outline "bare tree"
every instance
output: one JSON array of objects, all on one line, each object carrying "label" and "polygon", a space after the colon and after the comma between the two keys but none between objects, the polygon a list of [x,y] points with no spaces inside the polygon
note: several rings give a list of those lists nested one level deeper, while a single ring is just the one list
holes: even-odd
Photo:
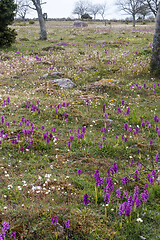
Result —
[{"label": "bare tree", "polygon": [[155,30],[153,39],[153,43],[151,59],[151,71],[153,71],[157,74],[160,74],[160,4],[159,2],[158,11],[156,17]]},{"label": "bare tree", "polygon": [[158,6],[160,1],[158,0],[146,0],[146,2],[148,5],[150,9],[154,15],[155,17],[156,15],[158,10]]},{"label": "bare tree", "polygon": [[47,33],[46,29],[45,22],[42,11],[42,4],[43,4],[47,3],[42,1],[44,0],[26,0],[27,2],[28,3],[24,6],[26,6],[33,10],[36,10],[38,15],[38,18],[40,26],[40,39],[42,40],[46,40],[47,38]]},{"label": "bare tree", "polygon": [[79,18],[82,18],[82,15],[85,15],[83,14],[88,13],[88,7],[89,9],[88,2],[81,0],[80,0],[76,2],[74,7],[73,14],[77,14]]},{"label": "bare tree", "polygon": [[121,9],[122,10],[130,15],[132,15],[133,28],[134,26],[135,28],[135,22],[136,14],[138,14],[141,6],[143,5],[144,1],[142,0],[118,0],[117,3]]},{"label": "bare tree", "polygon": [[98,5],[100,5],[99,15],[100,14],[103,20],[104,20],[104,16],[106,11],[106,2],[103,3]]},{"label": "bare tree", "polygon": [[15,3],[17,4],[16,15],[18,15],[24,22],[27,13],[29,12],[29,7],[27,5],[28,1],[27,3],[27,0],[17,0]]},{"label": "bare tree", "polygon": [[89,6],[88,10],[90,14],[94,16],[94,19],[96,19],[96,15],[100,12],[101,7],[100,4],[94,4],[90,3]]},{"label": "bare tree", "polygon": [[148,5],[149,4],[145,4],[141,5],[138,13],[141,17],[142,15],[142,17],[144,20],[146,16],[151,14],[151,11]]}]

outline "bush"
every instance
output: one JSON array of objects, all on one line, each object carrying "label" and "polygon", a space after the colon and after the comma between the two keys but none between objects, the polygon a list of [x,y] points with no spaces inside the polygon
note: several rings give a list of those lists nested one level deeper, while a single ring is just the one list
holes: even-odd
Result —
[{"label": "bush", "polygon": [[33,20],[29,20],[29,24],[34,24],[36,22]]},{"label": "bush", "polygon": [[14,4],[14,0],[1,0],[0,3],[0,47],[6,46],[10,46],[15,40],[16,36],[16,33],[14,29],[11,29],[7,26],[13,23],[14,19],[14,12],[16,9],[16,4]]}]

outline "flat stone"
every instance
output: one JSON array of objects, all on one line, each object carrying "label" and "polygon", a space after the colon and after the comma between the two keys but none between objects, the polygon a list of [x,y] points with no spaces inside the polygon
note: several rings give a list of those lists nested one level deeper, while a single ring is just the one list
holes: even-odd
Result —
[{"label": "flat stone", "polygon": [[96,42],[98,43],[96,44],[101,44],[106,43],[106,40],[100,40]]},{"label": "flat stone", "polygon": [[60,77],[62,77],[64,74],[60,72],[54,72],[50,74],[51,76],[55,78],[59,76]]},{"label": "flat stone", "polygon": [[74,27],[88,27],[88,24],[86,22],[80,21],[74,21],[73,24]]},{"label": "flat stone", "polygon": [[42,78],[52,77],[53,78],[62,77],[63,75],[63,73],[59,72],[54,72],[49,74],[47,73],[42,76]]},{"label": "flat stone", "polygon": [[74,83],[69,79],[65,78],[60,78],[62,79],[57,79],[48,81],[47,84],[47,85],[50,84],[57,85],[61,88],[63,89],[67,89],[71,88],[76,87],[76,84]]},{"label": "flat stone", "polygon": [[47,74],[45,74],[41,77],[43,78],[47,78],[49,76],[48,72]]}]

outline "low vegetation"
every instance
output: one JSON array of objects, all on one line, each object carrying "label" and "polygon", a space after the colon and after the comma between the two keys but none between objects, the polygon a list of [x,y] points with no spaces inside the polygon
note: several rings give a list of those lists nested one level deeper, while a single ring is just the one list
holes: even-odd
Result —
[{"label": "low vegetation", "polygon": [[[115,23],[104,26],[104,23],[91,23],[85,28],[73,28],[72,23],[68,22],[47,22],[48,36],[48,41],[39,41],[39,28],[38,23],[22,25],[18,23],[14,26],[18,34],[16,42],[12,47],[0,50],[0,137],[0,172],[1,178],[0,221],[2,225],[1,239],[105,239],[126,240],[150,239],[155,240],[160,238],[159,224],[160,220],[160,177],[159,173],[160,133],[160,79],[150,73],[150,60],[154,28],[154,24],[138,25],[134,28],[130,25]],[[53,72],[60,72],[75,83],[77,87],[70,89],[61,89],[56,86],[47,83]],[[48,78],[43,76],[48,73]]]}]

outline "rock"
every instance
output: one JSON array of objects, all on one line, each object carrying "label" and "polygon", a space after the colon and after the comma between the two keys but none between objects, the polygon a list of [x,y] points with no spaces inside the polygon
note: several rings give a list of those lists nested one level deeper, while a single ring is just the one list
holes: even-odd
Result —
[{"label": "rock", "polygon": [[47,89],[49,89],[49,84],[50,84],[56,85],[63,89],[66,89],[76,87],[76,84],[71,81],[70,79],[64,78],[60,78],[62,79],[57,79],[48,81],[47,84]]},{"label": "rock", "polygon": [[60,72],[59,72],[55,72],[51,73],[51,76],[55,78],[59,77],[57,76],[62,77],[64,74]]},{"label": "rock", "polygon": [[74,21],[73,24],[74,27],[88,27],[88,24],[86,22],[80,21]]},{"label": "rock", "polygon": [[62,235],[64,231],[64,227],[58,223],[57,224],[57,229],[59,233],[59,235]]},{"label": "rock", "polygon": [[47,78],[49,76],[48,72],[47,74],[45,74],[41,77],[43,78]]},{"label": "rock", "polygon": [[64,74],[60,72],[54,72],[49,74],[47,73],[42,76],[42,78],[44,78],[50,77],[55,78],[62,77]]},{"label": "rock", "polygon": [[102,44],[107,42],[104,40],[100,40],[96,42],[98,43],[96,44]]}]

